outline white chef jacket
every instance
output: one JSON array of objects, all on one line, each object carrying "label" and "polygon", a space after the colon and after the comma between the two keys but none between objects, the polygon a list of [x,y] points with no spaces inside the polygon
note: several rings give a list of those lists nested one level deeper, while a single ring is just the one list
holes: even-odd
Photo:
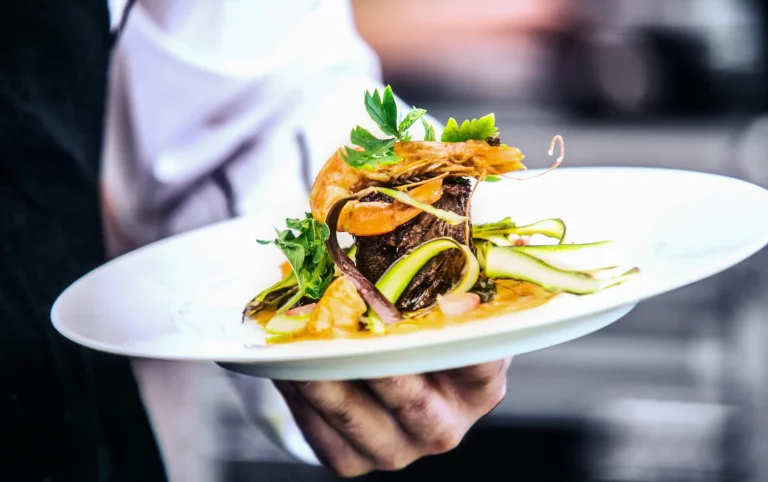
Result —
[{"label": "white chef jacket", "polygon": [[[317,172],[338,146],[349,144],[350,129],[359,123],[377,135],[383,135],[364,111],[363,91],[381,87],[378,59],[356,32],[348,0],[137,0],[114,51],[110,72],[102,172],[103,198],[108,250],[113,257],[170,235],[237,216],[257,216],[276,226],[283,226],[286,217],[298,217],[308,209],[308,191]],[[134,371],[171,481],[218,481],[215,465],[233,460],[296,460],[313,464],[318,463],[271,382],[229,373],[212,363],[167,362],[154,360],[135,360]],[[109,0],[113,26],[119,23],[125,0]],[[419,123],[413,128],[414,138],[423,134]]]}]

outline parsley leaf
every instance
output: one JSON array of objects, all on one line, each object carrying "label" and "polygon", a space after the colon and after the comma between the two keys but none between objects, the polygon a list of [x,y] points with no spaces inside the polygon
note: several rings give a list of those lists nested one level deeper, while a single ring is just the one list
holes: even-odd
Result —
[{"label": "parsley leaf", "polygon": [[350,138],[352,143],[366,150],[372,150],[378,148],[383,141],[379,139],[362,127],[358,125],[351,131]]},{"label": "parsley leaf", "polygon": [[441,137],[441,142],[464,142],[470,140],[484,140],[490,137],[496,137],[499,133],[495,125],[495,118],[494,114],[489,114],[479,119],[465,120],[460,127],[454,118],[450,118],[447,123]]},{"label": "parsley leaf", "polygon": [[358,126],[351,132],[351,139],[354,144],[364,149],[363,151],[348,149],[346,154],[341,154],[347,164],[357,169],[375,169],[378,164],[383,166],[395,164],[402,159],[394,153],[395,138],[382,140],[378,139],[362,127]]},{"label": "parsley leaf", "polygon": [[378,125],[384,134],[398,136],[398,124],[397,107],[391,87],[387,85],[381,97],[377,88],[372,95],[369,91],[365,93],[365,106],[367,111],[371,117]]},{"label": "parsley leaf", "polygon": [[426,110],[413,107],[412,109],[400,123],[398,127],[397,138],[404,138],[407,134],[408,129],[419,119],[423,119],[423,116],[426,112]]},{"label": "parsley leaf", "polygon": [[316,221],[310,213],[305,213],[305,219],[286,219],[287,229],[282,231],[276,230],[277,238],[272,241],[259,241],[260,244],[274,244],[278,246],[287,259],[298,282],[298,291],[277,312],[281,313],[293,307],[301,298],[305,297],[315,300],[319,300],[333,279],[335,269],[325,244],[330,235],[329,227],[324,223]]},{"label": "parsley leaf", "polygon": [[[394,164],[403,160],[394,153],[394,146],[397,141],[406,142],[411,140],[411,136],[408,130],[420,119],[424,122],[423,117],[427,110],[414,107],[398,122],[399,117],[397,106],[391,86],[387,86],[381,95],[377,89],[372,93],[366,91],[364,100],[366,109],[370,116],[384,133],[393,137],[385,139],[379,139],[361,126],[356,126],[351,133],[351,140],[354,145],[362,148],[362,150],[349,149],[342,156],[347,164],[357,169],[375,169],[377,165],[385,166]],[[434,139],[434,129],[431,129],[432,136]]]},{"label": "parsley leaf", "polygon": [[431,125],[422,117],[421,120],[424,130],[425,130],[424,141],[436,141],[436,137],[434,127]]}]

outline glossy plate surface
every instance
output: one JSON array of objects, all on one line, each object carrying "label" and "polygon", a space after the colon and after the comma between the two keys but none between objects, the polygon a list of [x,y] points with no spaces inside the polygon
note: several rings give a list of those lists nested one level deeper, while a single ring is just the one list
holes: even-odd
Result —
[{"label": "glossy plate surface", "polygon": [[473,222],[482,223],[510,216],[520,224],[557,216],[565,221],[572,241],[583,242],[616,239],[624,249],[627,264],[641,266],[641,274],[625,284],[588,296],[560,295],[538,308],[439,329],[378,338],[308,342],[266,346],[263,332],[252,323],[240,324],[241,308],[255,293],[278,280],[282,255],[275,247],[257,245],[254,240],[273,237],[273,226],[284,226],[284,215],[299,217],[302,210],[233,220],[163,240],[119,258],[84,276],[61,294],[50,313],[56,329],[77,343],[99,350],[133,357],[214,361],[239,371],[265,377],[308,380],[376,377],[451,368],[545,348],[591,333],[622,317],[641,300],[696,282],[722,271],[754,254],[768,243],[768,191],[743,181],[695,172],[637,168],[561,168],[542,177],[522,182],[508,180],[481,185],[473,200]]}]

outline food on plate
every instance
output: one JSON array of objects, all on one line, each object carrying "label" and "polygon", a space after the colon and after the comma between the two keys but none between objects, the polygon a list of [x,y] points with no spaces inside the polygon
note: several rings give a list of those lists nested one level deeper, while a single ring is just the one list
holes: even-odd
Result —
[{"label": "food on plate", "polygon": [[[278,230],[276,239],[258,243],[277,245],[287,260],[280,267],[282,278],[255,296],[244,309],[243,320],[254,320],[264,327],[270,342],[386,335],[436,327],[541,305],[558,293],[586,295],[619,285],[638,272],[637,268],[614,274],[619,264],[612,240],[577,245],[568,241],[566,225],[561,219],[545,219],[521,225],[509,218],[473,226],[471,218],[471,199],[484,182],[498,182],[505,178],[523,180],[510,174],[526,169],[520,149],[502,143],[493,114],[459,124],[453,118],[449,119],[439,141],[422,108],[399,114],[390,86],[383,91],[365,92],[365,108],[386,137],[380,139],[358,125],[351,132],[352,147],[342,147],[332,155],[316,177],[304,217],[286,220],[286,230]],[[549,154],[559,142],[560,155],[548,171],[557,167],[564,158],[563,138],[555,136]],[[409,131],[417,121],[424,126],[424,140],[413,140]],[[340,231],[353,237],[352,245],[342,249],[336,236]]]}]

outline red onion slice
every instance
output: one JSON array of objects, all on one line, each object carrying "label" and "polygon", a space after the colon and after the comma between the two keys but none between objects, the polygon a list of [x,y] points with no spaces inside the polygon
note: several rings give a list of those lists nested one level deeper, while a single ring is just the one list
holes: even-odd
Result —
[{"label": "red onion slice", "polygon": [[386,324],[393,324],[403,320],[403,316],[400,312],[374,285],[357,270],[355,264],[347,255],[338,243],[336,230],[340,214],[347,202],[358,198],[358,196],[351,196],[337,201],[328,213],[326,222],[330,230],[330,237],[326,242],[326,246],[332,259],[342,273],[348,277],[369,306],[380,318]]}]

